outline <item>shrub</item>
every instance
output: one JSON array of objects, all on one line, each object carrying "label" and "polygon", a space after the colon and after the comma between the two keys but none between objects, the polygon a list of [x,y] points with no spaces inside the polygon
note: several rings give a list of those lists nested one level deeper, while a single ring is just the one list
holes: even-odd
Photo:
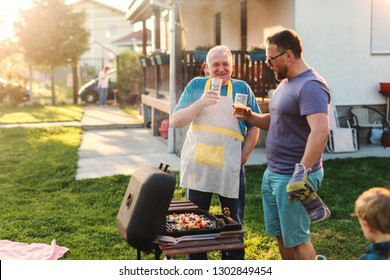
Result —
[{"label": "shrub", "polygon": [[131,87],[131,82],[134,78],[139,80],[139,89],[141,90],[143,87],[143,73],[142,69],[139,64],[139,54],[133,51],[121,51],[118,56],[117,73],[117,84],[120,96],[127,95],[130,93]]}]

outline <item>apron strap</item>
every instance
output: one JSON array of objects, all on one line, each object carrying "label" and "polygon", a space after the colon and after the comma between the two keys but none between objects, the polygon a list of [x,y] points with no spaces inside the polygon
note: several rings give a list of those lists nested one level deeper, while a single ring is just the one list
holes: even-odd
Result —
[{"label": "apron strap", "polygon": [[229,129],[212,126],[206,125],[191,125],[191,129],[199,131],[204,131],[214,133],[223,134],[234,138],[242,142],[244,142],[245,139],[243,135],[239,133]]},{"label": "apron strap", "polygon": [[[233,98],[233,94],[232,83],[230,79],[229,80],[228,82],[227,97]],[[209,79],[207,80],[204,88],[204,92],[210,89],[211,85],[211,78],[207,78]]]}]

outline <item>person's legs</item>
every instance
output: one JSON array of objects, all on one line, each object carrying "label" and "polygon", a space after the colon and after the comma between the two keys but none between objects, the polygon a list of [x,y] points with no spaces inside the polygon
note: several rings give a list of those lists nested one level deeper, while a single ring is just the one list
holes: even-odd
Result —
[{"label": "person's legs", "polygon": [[[290,202],[288,200],[288,195],[285,189],[290,177],[278,174],[275,178],[278,178],[280,188],[275,191],[278,205],[283,242],[282,244],[285,256],[289,257],[293,256],[293,259],[300,260],[314,260],[316,255],[315,250],[310,240],[310,217],[300,201]],[[307,181],[316,191],[321,183],[323,178],[323,170],[321,169],[311,174],[310,175]]]},{"label": "person's legs", "polygon": [[187,199],[193,203],[198,206],[198,208],[202,210],[209,211],[210,205],[211,203],[212,193],[198,191],[190,189],[188,189],[187,192]]},{"label": "person's legs", "polygon": [[[299,201],[293,202],[288,202],[288,195],[286,191],[286,186],[292,175],[277,174],[272,172],[267,169],[263,176],[262,187],[262,191],[264,214],[266,229],[266,233],[276,237],[278,244],[280,253],[283,259],[315,259],[315,251],[309,239],[310,235],[310,220],[308,215],[304,208]],[[312,177],[317,181],[317,185],[322,179],[322,172],[315,172]]]},{"label": "person's legs", "polygon": [[283,239],[280,235],[277,238],[279,250],[282,258],[284,260],[314,260],[316,256],[316,252],[310,240],[304,243],[294,247],[290,248],[286,248],[284,245]]},{"label": "person's legs", "polygon": [[261,191],[262,195],[262,202],[264,215],[264,219],[266,234],[276,237],[278,244],[280,254],[283,259],[290,259],[292,253],[285,249],[282,237],[278,208],[276,197],[274,191],[275,183],[272,177],[273,173],[267,168],[263,174],[262,181]]},{"label": "person's legs", "polygon": [[276,239],[277,239],[279,251],[281,256],[283,260],[293,260],[295,259],[293,250],[291,249],[293,248],[286,248],[284,245],[283,239],[281,236],[277,236]]},{"label": "person's legs", "polygon": [[106,106],[107,97],[108,93],[108,88],[103,88],[104,92],[103,97],[103,106]]},{"label": "person's legs", "polygon": [[103,89],[104,88],[100,87],[98,89],[99,101],[98,99],[99,106],[103,106],[104,102],[103,104],[103,100],[104,94]]},{"label": "person's legs", "polygon": [[[211,203],[212,193],[208,193],[194,190],[188,189],[187,194],[187,199],[189,200],[196,205],[202,210],[209,211],[210,205]],[[191,260],[207,260],[207,253],[201,253],[197,254],[191,254],[187,257]]]},{"label": "person's legs", "polygon": [[[240,172],[240,178],[239,195],[238,199],[233,199],[220,196],[218,195],[222,210],[226,207],[230,208],[231,218],[243,225],[244,219],[245,203],[246,185],[246,175],[245,168],[246,167],[242,166]],[[245,256],[245,252],[244,248],[239,250],[234,250],[226,251],[226,259],[236,259],[243,260]]]}]

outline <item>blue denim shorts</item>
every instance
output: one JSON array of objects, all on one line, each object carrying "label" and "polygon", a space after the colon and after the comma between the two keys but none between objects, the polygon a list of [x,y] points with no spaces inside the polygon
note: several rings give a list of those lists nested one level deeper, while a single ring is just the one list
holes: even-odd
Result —
[{"label": "blue denim shorts", "polygon": [[[292,175],[281,174],[273,173],[267,168],[263,175],[262,186],[262,200],[263,204],[265,225],[267,234],[273,236],[280,236],[283,238],[284,246],[287,248],[295,247],[308,241],[310,234],[310,219],[305,209],[299,201],[291,202],[288,201],[288,195],[286,191],[286,187]],[[323,179],[323,168],[310,174],[308,178],[307,183],[313,187],[317,191]]]}]

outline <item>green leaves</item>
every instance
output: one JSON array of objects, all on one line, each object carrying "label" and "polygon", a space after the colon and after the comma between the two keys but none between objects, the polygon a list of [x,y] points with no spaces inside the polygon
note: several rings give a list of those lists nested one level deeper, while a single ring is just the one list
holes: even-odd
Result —
[{"label": "green leaves", "polygon": [[[36,0],[30,9],[21,11],[21,15],[20,19],[15,25],[15,32],[18,39],[18,43],[24,51],[26,60],[34,65],[45,66],[49,68],[53,73],[55,68],[59,66],[66,65],[69,61],[76,62],[78,58],[89,48],[88,41],[89,31],[84,27],[85,19],[85,15],[83,12],[73,13],[68,5],[66,5],[64,0]],[[55,105],[55,91],[53,86],[52,91],[53,105]],[[54,84],[54,75],[52,75],[52,84]]]}]

